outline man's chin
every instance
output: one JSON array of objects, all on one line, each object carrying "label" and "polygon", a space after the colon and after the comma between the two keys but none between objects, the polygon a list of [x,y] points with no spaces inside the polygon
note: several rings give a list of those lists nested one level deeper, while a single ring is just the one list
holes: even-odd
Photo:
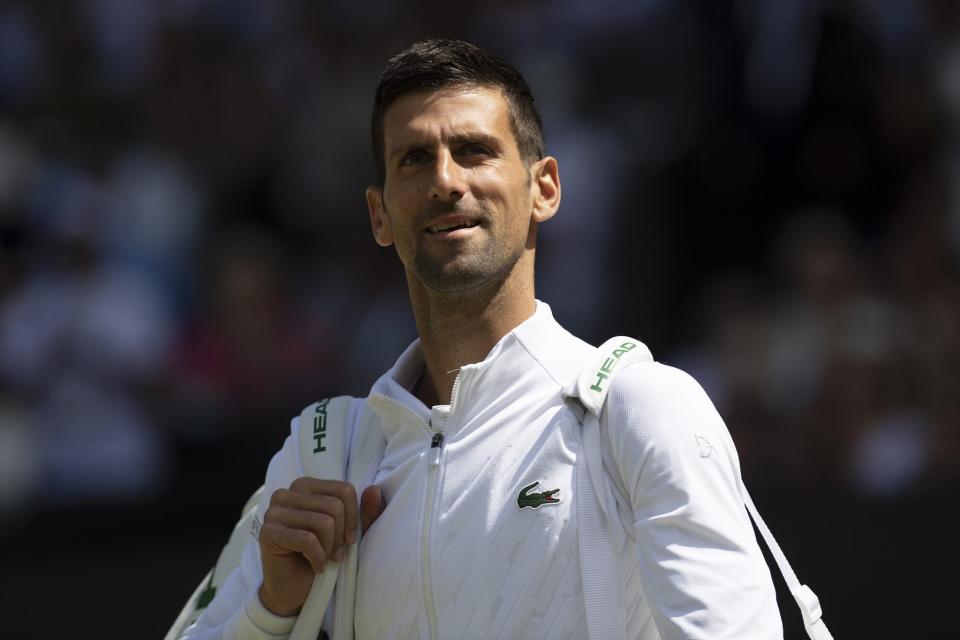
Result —
[{"label": "man's chin", "polygon": [[431,291],[439,293],[458,293],[467,292],[478,288],[490,280],[486,278],[478,277],[474,274],[469,274],[457,273],[455,274],[439,274],[419,275],[418,278],[423,285]]},{"label": "man's chin", "polygon": [[465,292],[482,286],[493,278],[494,274],[490,273],[489,265],[475,264],[458,260],[452,260],[438,263],[423,261],[416,265],[415,274],[418,280],[429,290],[440,293],[448,293]]}]

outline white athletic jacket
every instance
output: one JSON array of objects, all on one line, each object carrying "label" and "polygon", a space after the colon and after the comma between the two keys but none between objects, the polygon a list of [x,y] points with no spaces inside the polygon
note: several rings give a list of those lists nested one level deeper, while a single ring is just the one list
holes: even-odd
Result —
[{"label": "white athletic jacket", "polygon": [[[354,623],[357,638],[586,638],[587,631],[577,531],[576,464],[582,441],[576,406],[565,394],[595,350],[557,325],[547,305],[539,302],[535,314],[500,340],[483,361],[460,369],[449,405],[427,408],[409,392],[424,367],[418,341],[412,344],[365,398],[354,400],[352,423],[378,424],[387,442],[374,482],[382,487],[387,507],[360,542]],[[653,362],[630,365],[614,377],[600,423],[603,464],[610,482],[603,510],[616,515],[611,534],[616,541],[627,638],[738,640],[783,638],[771,575],[758,546],[739,489],[739,463],[728,431],[698,383],[681,371]],[[242,569],[233,573],[185,638],[261,639],[286,637],[296,620],[272,615],[259,603],[260,561],[255,540],[245,549]],[[303,474],[297,437],[290,437],[268,466],[265,497]],[[331,603],[323,628],[330,633],[336,624]],[[269,499],[260,505],[260,521]]]}]

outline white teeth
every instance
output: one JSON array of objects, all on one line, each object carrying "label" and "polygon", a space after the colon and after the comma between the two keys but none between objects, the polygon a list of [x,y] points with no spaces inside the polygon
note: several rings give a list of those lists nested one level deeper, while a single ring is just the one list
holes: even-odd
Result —
[{"label": "white teeth", "polygon": [[452,229],[461,228],[467,228],[475,226],[475,223],[470,222],[468,223],[454,223],[437,225],[427,228],[432,233],[436,233]]}]

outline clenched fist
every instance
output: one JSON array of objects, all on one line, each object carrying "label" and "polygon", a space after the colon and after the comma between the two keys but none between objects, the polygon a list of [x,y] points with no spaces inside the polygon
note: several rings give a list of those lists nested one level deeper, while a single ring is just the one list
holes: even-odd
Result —
[{"label": "clenched fist", "polygon": [[[259,535],[259,543],[263,567],[263,582],[259,591],[260,600],[266,608],[277,615],[290,616],[299,612],[309,592],[314,576],[322,572],[328,561],[338,562],[344,558],[345,546],[356,542],[358,512],[356,490],[350,483],[302,477],[294,481],[288,489],[277,490],[272,496]],[[380,488],[375,485],[365,488],[360,501],[360,521],[364,532],[380,514],[385,506]]]}]

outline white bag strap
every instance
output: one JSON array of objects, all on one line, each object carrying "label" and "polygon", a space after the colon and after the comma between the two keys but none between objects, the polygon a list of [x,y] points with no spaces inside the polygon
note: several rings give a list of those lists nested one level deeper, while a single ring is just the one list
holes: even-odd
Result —
[{"label": "white bag strap", "polygon": [[[386,444],[382,430],[377,426],[373,411],[357,408],[360,402],[347,396],[331,399],[326,407],[321,403],[308,408],[301,416],[299,427],[305,475],[329,479],[347,480],[360,492],[373,481],[382,459]],[[333,640],[353,640],[358,551],[362,533],[361,521],[357,519],[357,542],[347,547],[344,559],[339,564],[329,563],[323,574],[315,579],[289,640],[317,640],[331,598],[335,590]],[[351,406],[360,412],[359,416],[351,415]]]},{"label": "white bag strap", "polygon": [[822,618],[822,612],[818,597],[807,585],[801,584],[772,533],[758,512],[742,480],[739,483],[742,498],[750,515],[755,523],[777,564],[791,593],[795,599],[801,611],[807,633],[811,640],[834,640]]},{"label": "white bag strap", "polygon": [[[595,494],[599,497],[599,483],[604,481],[597,470],[602,470],[599,434],[599,417],[602,412],[611,379],[616,372],[635,362],[653,362],[652,353],[641,341],[625,336],[617,336],[608,340],[598,348],[596,356],[583,368],[573,387],[566,395],[577,398],[587,411],[583,423],[585,456],[590,473],[582,476],[592,481]],[[607,602],[613,601],[619,591],[619,583],[611,586],[609,576],[586,571],[590,563],[607,566],[613,554],[611,545],[595,544],[609,535],[605,521],[602,530],[584,519],[592,503],[594,511],[599,511],[594,501],[580,500],[578,504],[581,531],[580,548],[589,633],[591,638],[622,637],[624,632],[622,621],[616,628],[613,618],[595,619],[608,614],[603,606],[591,612],[597,599]],[[801,584],[776,540],[757,510],[741,478],[737,478],[742,500],[776,562],[792,595],[800,608],[808,635],[811,640],[834,640],[822,619],[822,612],[818,598],[809,586]],[[609,558],[597,551],[597,546],[609,549]],[[578,478],[578,494],[583,494],[584,488]],[[584,550],[584,539],[590,540],[590,546]],[[590,512],[588,517],[597,517],[599,513]],[[581,502],[591,503],[581,507]],[[606,514],[606,519],[611,519],[611,514]],[[620,600],[615,600],[619,608]]]},{"label": "white bag strap", "polygon": [[640,341],[624,336],[616,336],[606,341],[597,350],[594,356],[583,368],[575,384],[575,388],[567,395],[576,397],[589,413],[599,417],[609,389],[610,380],[615,372],[630,364],[637,362],[653,362],[653,357],[649,349]]},{"label": "white bag strap", "polygon": [[626,337],[614,337],[603,344],[585,367],[568,396],[576,397],[586,410],[582,419],[583,449],[582,463],[577,464],[578,537],[584,598],[589,638],[601,640],[623,640],[626,636],[626,625],[619,569],[619,562],[610,528],[615,514],[604,513],[603,507],[607,502],[602,492],[607,486],[604,476],[600,436],[599,419],[611,378],[616,371],[632,362],[651,361],[653,356],[643,343]]},{"label": "white bag strap", "polygon": [[[300,452],[304,475],[331,480],[346,480],[350,447],[349,411],[352,398],[348,396],[341,396],[316,402],[303,410],[297,425]],[[352,554],[355,566],[355,544],[347,548],[347,556],[344,563],[327,563],[322,574],[315,577],[307,597],[290,635],[290,640],[317,640],[326,612],[340,573]],[[352,639],[352,625],[337,625],[338,629],[343,626],[349,627],[349,636],[338,636]]]},{"label": "white bag strap", "polygon": [[589,637],[598,640],[626,640],[626,626],[618,560],[609,529],[610,520],[602,510],[603,499],[597,492],[603,480],[592,477],[602,472],[602,467],[599,423],[595,415],[587,412],[582,428],[584,463],[577,463],[578,541],[587,626]]}]

